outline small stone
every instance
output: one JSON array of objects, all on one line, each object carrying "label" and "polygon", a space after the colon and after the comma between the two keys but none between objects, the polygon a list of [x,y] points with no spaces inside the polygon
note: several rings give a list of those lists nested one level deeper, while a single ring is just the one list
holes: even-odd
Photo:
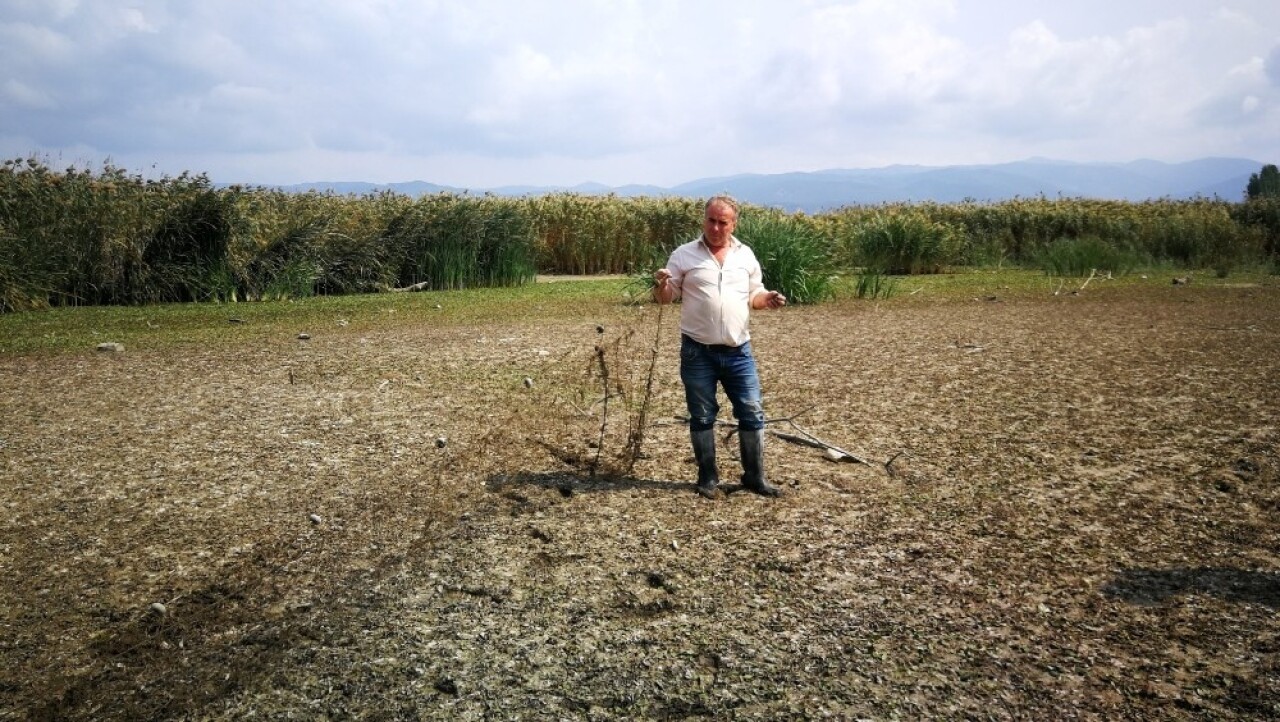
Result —
[{"label": "small stone", "polygon": [[125,349],[123,344],[113,342],[99,343],[96,348],[99,352],[122,353]]},{"label": "small stone", "polygon": [[322,523],[323,521],[322,517],[319,514],[311,513],[308,518],[313,524],[318,525]]},{"label": "small stone", "polygon": [[150,605],[150,611],[154,614],[163,616],[163,615],[167,614],[167,609],[166,605],[160,602],[155,602]]},{"label": "small stone", "polygon": [[532,377],[525,377],[523,380],[524,386],[527,388],[532,388],[534,383]]},{"label": "small stone", "polygon": [[300,333],[297,338],[300,340],[308,340],[311,338],[310,334],[303,332],[305,333]]},{"label": "small stone", "polygon": [[443,436],[435,438],[435,444],[436,448],[441,449],[445,448],[447,446],[448,442],[447,438]]}]

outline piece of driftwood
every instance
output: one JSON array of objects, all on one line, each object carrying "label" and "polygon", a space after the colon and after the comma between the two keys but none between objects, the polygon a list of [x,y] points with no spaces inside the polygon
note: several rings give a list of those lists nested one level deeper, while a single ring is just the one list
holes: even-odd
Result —
[{"label": "piece of driftwood", "polygon": [[1084,282],[1078,290],[1082,292],[1097,275],[1097,269],[1091,269],[1091,273],[1089,277]]},{"label": "piece of driftwood", "polygon": [[425,290],[429,290],[430,285],[430,281],[423,281],[404,287],[392,288],[391,292],[416,292]]},{"label": "piece of driftwood", "polygon": [[791,426],[800,433],[795,435],[775,430],[770,430],[774,436],[783,440],[825,450],[835,454],[834,460],[849,460],[869,466],[877,466],[867,459],[817,438],[794,423],[790,422]]},{"label": "piece of driftwood", "polygon": [[[829,458],[836,461],[851,461],[870,466],[880,466],[861,456],[829,443],[813,435],[795,423],[794,419],[802,415],[811,409],[806,410],[788,417],[764,420],[765,425],[787,423],[798,433],[793,434],[772,429],[769,430],[772,435],[782,440],[814,448],[822,449],[827,452]],[[721,420],[717,419],[716,424],[730,429],[725,439],[730,438],[738,431],[737,421]],[[681,423],[688,424],[689,420],[687,416],[675,416]]]}]

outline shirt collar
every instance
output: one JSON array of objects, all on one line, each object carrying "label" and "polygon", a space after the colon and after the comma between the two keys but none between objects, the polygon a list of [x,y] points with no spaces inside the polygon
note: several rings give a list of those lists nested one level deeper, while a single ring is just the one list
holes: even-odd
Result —
[{"label": "shirt collar", "polygon": [[[741,245],[741,242],[735,237],[737,236],[731,234],[728,246],[730,250],[735,249]],[[699,245],[710,253],[712,249],[710,247],[705,238],[705,233],[699,235]]]}]

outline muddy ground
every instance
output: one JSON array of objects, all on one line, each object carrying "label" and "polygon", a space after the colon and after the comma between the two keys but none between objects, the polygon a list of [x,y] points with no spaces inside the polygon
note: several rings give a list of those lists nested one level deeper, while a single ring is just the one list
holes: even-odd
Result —
[{"label": "muddy ground", "polygon": [[[886,304],[851,301],[756,314],[753,329],[772,430],[796,434],[796,427],[873,463],[831,462],[817,449],[770,438],[768,471],[788,493],[776,501],[739,491],[716,503],[694,495],[672,317],[625,305],[584,318],[476,327],[434,326],[428,317],[373,331],[334,325],[243,347],[0,358],[0,472],[5,513],[0,518],[0,719],[1240,719],[1280,717],[1280,288],[1152,287],[1122,292]],[[622,436],[640,413],[654,334],[660,341],[640,456],[628,474]],[[724,477],[737,476],[736,444],[727,425],[719,459]],[[595,345],[601,344],[612,390],[606,414]]]}]

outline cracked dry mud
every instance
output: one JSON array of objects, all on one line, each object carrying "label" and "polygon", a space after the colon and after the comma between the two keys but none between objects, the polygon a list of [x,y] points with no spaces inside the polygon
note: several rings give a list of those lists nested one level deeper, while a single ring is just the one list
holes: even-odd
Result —
[{"label": "cracked dry mud", "polygon": [[[601,450],[598,378],[590,374],[595,343],[615,343],[614,383],[642,387],[656,309],[620,306],[602,316],[519,325],[439,328],[425,319],[388,330],[322,329],[249,347],[0,358],[3,480],[0,719],[680,719],[695,718],[1256,719],[1280,716],[1280,425],[1280,291],[1274,287],[1143,289],[1075,297],[890,304],[843,302],[756,315],[753,327],[768,412],[877,464],[830,463],[817,449],[769,440],[768,471],[788,493],[777,501],[737,492],[716,503],[695,496],[676,362],[674,320],[664,319],[644,454],[627,476],[590,475],[584,467],[616,450],[621,400]],[[736,443],[721,444],[721,475],[736,476]]]}]

